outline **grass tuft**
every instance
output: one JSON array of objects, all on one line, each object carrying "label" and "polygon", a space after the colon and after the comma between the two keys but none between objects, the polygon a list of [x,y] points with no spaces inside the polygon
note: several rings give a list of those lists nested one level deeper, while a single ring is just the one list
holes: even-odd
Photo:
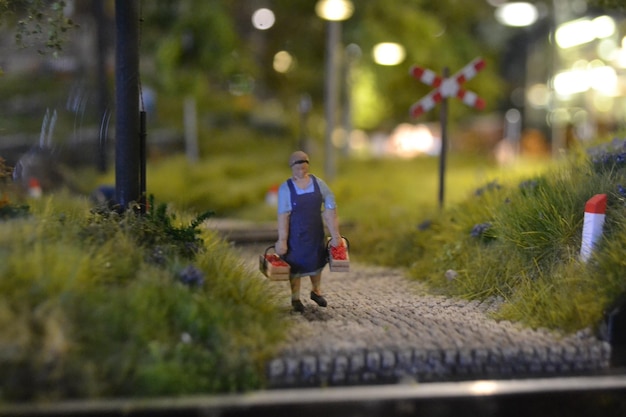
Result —
[{"label": "grass tuft", "polygon": [[[478,299],[501,297],[505,301],[497,314],[498,318],[520,322],[533,327],[545,327],[568,332],[599,325],[605,307],[626,290],[620,275],[625,265],[623,253],[626,207],[626,199],[621,184],[626,184],[626,160],[622,148],[605,150],[591,157],[576,155],[564,163],[553,166],[545,173],[518,183],[508,182],[496,187],[488,185],[463,202],[439,214],[428,230],[412,232],[417,255],[410,267],[412,277],[426,282],[436,291],[449,295]],[[609,202],[603,236],[590,262],[582,263],[579,258],[585,202],[597,193],[607,193]]]},{"label": "grass tuft", "polygon": [[[34,202],[31,217],[0,222],[0,335],[0,398],[9,401],[53,400],[71,398],[144,396],[243,391],[263,386],[264,364],[271,353],[272,345],[283,336],[280,309],[267,296],[266,282],[248,271],[237,254],[213,233],[198,228],[205,215],[198,216],[189,223],[183,223],[165,208],[157,205],[152,213],[141,219],[133,213],[103,215],[90,213],[88,200],[57,196]],[[154,262],[154,248],[173,247],[162,262]]]}]

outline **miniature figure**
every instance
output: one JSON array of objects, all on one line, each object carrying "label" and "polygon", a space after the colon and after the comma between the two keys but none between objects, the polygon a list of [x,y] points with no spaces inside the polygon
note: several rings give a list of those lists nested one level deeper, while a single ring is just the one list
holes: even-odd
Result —
[{"label": "miniature figure", "polygon": [[310,298],[321,307],[327,307],[327,302],[321,291],[321,273],[327,262],[327,254],[324,230],[324,222],[331,235],[330,247],[343,246],[343,240],[339,231],[336,203],[334,195],[325,182],[309,173],[309,157],[304,151],[296,151],[289,157],[289,165],[292,171],[292,176],[280,185],[278,192],[278,240],[275,245],[275,250],[290,266],[290,280],[292,307],[297,312],[304,312],[304,306],[300,299],[301,276],[310,276],[312,288]]}]

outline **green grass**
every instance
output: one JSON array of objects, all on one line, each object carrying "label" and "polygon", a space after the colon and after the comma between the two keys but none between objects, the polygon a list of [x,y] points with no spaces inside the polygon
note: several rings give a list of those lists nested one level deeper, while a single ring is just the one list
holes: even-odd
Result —
[{"label": "green grass", "polygon": [[[332,185],[340,205],[340,213],[346,222],[355,225],[349,230],[353,237],[355,255],[374,263],[392,266],[409,265],[414,256],[411,232],[417,230],[422,223],[438,215],[441,210],[439,206],[439,158],[425,157],[411,160],[393,159],[351,161],[344,165],[340,175]],[[451,154],[446,163],[444,198],[444,209],[452,207],[460,202],[479,186],[495,177],[513,177],[541,169],[541,164],[530,162],[508,167],[506,172],[487,158],[469,155]]]},{"label": "green grass", "polygon": [[[545,173],[523,183],[503,183],[467,200],[437,217],[430,230],[413,232],[410,236],[419,252],[410,269],[412,276],[429,284],[433,290],[449,295],[478,299],[499,296],[505,301],[496,317],[524,323],[532,327],[544,327],[571,332],[587,327],[594,328],[600,323],[604,308],[626,288],[618,277],[623,268],[623,222],[626,210],[618,185],[626,183],[626,163],[615,161],[620,153],[608,153],[610,161],[599,163],[579,159],[555,166]],[[603,240],[588,263],[579,261],[585,202],[597,193],[606,193],[610,199]],[[483,233],[472,236],[472,231],[477,224],[490,224]],[[445,272],[451,269],[459,273],[455,279],[447,278]]]},{"label": "green grass", "polygon": [[[263,387],[264,366],[274,343],[282,338],[285,327],[281,310],[268,291],[267,283],[256,274],[251,274],[229,245],[207,231],[189,237],[190,221],[152,211],[145,219],[129,213],[123,215],[90,213],[89,202],[63,193],[39,201],[31,201],[31,216],[0,221],[0,369],[0,399],[14,401],[51,400],[71,398],[146,396],[243,391]],[[200,243],[191,253],[171,247],[187,248],[194,243]],[[165,217],[170,225],[162,224]],[[203,282],[194,279],[202,276]]]}]

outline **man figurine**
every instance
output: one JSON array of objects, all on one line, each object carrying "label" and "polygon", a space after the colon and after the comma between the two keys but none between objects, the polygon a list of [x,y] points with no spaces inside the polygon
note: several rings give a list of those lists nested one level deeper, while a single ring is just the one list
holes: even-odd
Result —
[{"label": "man figurine", "polygon": [[324,228],[324,222],[331,235],[331,247],[342,246],[343,242],[339,230],[335,197],[325,182],[309,173],[309,156],[302,151],[296,151],[289,157],[289,164],[293,176],[280,185],[278,192],[278,240],[275,245],[275,250],[290,266],[290,280],[292,307],[297,312],[304,312],[304,306],[300,299],[301,276],[310,276],[312,288],[310,296],[320,307],[327,307],[327,302],[321,293],[321,272],[327,262],[327,255]]}]

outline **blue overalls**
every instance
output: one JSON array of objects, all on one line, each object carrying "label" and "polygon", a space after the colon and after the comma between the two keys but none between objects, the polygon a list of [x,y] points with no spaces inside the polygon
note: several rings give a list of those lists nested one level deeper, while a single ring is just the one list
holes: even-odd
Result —
[{"label": "blue overalls", "polygon": [[288,250],[284,257],[285,261],[290,264],[292,277],[318,274],[327,263],[326,248],[324,241],[324,228],[321,213],[323,198],[317,181],[314,176],[310,175],[314,188],[313,192],[298,195],[291,179],[287,181],[289,187],[291,200],[291,213],[289,219]]}]

